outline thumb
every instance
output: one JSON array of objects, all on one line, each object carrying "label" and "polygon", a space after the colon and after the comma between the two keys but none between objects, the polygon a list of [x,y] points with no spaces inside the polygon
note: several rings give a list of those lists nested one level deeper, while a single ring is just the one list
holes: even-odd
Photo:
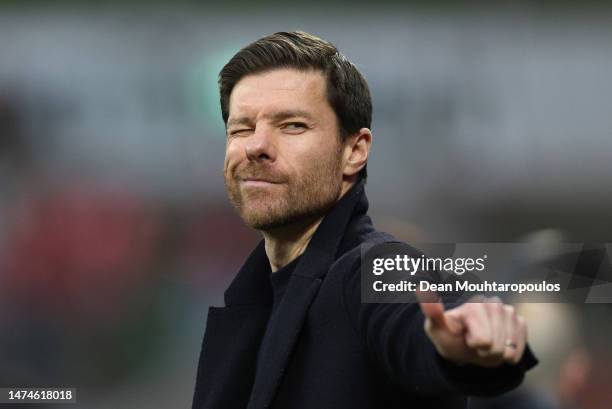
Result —
[{"label": "thumb", "polygon": [[425,317],[431,321],[432,328],[439,329],[446,328],[447,326],[446,320],[444,314],[444,306],[439,297],[434,291],[420,291],[416,290],[416,295],[419,302],[419,305]]}]

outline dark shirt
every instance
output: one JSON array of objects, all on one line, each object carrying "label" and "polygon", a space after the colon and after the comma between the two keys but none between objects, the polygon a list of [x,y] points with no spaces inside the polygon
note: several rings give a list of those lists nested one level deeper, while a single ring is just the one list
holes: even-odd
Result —
[{"label": "dark shirt", "polygon": [[283,296],[292,274],[295,268],[301,257],[301,256],[295,259],[288,264],[277,271],[272,273],[271,274],[270,278],[273,291],[273,301],[272,314],[273,316]]},{"label": "dark shirt", "polygon": [[[266,343],[269,339],[269,331],[268,329],[272,327],[276,321],[279,314],[279,306],[281,303],[282,299],[291,277],[301,257],[301,256],[295,259],[285,266],[270,275],[270,280],[273,292],[273,301],[272,308],[266,331],[262,340],[262,345]],[[261,349],[257,360],[259,363]]]}]

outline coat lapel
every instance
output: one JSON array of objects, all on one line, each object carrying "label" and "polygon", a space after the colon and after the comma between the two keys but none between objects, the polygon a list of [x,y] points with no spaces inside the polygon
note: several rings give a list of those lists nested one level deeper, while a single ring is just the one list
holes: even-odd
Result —
[{"label": "coat lapel", "polygon": [[221,409],[246,408],[255,375],[255,367],[259,344],[258,340],[262,339],[270,312],[272,300],[272,291],[269,280],[270,269],[262,241],[253,251],[230,286],[225,293],[225,308],[210,307],[198,368],[193,405],[194,409]]},{"label": "coat lapel", "polygon": [[252,391],[247,409],[262,409],[270,406],[274,398],[291,354],[294,348],[310,307],[318,291],[324,277],[334,260],[348,223],[355,212],[365,213],[367,205],[363,191],[363,181],[353,187],[327,215],[319,226],[294,271],[279,307],[279,315],[273,326],[268,326],[269,342],[261,345],[260,358]]}]

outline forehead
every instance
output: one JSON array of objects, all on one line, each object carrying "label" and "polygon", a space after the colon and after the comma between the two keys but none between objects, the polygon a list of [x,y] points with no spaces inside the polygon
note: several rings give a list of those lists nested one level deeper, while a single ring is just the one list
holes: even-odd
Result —
[{"label": "forehead", "polygon": [[231,93],[229,107],[230,117],[237,115],[258,115],[280,110],[292,109],[310,112],[314,114],[321,115],[331,110],[326,95],[326,81],[323,72],[313,70],[303,71],[295,69],[284,68],[246,76],[237,83]]}]

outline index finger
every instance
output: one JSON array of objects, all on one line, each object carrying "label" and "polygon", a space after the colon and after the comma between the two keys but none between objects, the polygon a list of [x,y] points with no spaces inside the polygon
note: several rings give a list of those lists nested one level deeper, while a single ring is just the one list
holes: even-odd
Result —
[{"label": "index finger", "polygon": [[433,291],[423,291],[417,290],[416,295],[421,309],[426,318],[429,318],[435,327],[441,327],[446,326],[446,323],[444,315],[444,306],[438,294]]}]

